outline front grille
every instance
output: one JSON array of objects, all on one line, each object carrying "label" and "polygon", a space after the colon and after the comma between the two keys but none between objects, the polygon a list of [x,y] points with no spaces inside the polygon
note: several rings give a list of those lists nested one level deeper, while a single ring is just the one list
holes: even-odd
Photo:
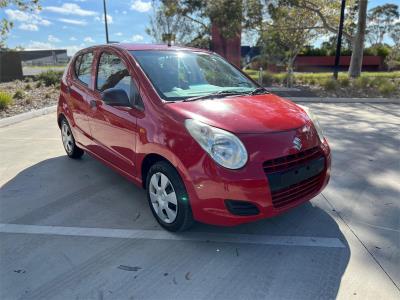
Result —
[{"label": "front grille", "polygon": [[315,147],[296,154],[267,161],[263,165],[265,173],[269,180],[273,206],[276,208],[281,208],[316,192],[322,186],[324,178],[325,163],[325,159],[322,151],[319,147]]},{"label": "front grille", "polygon": [[321,186],[324,178],[323,173],[311,178],[293,185],[287,188],[277,191],[271,193],[272,197],[272,202],[275,208],[281,208],[304,197],[313,193],[317,191]]},{"label": "front grille", "polygon": [[310,149],[291,155],[274,159],[264,162],[263,166],[265,174],[286,170],[292,168],[319,157],[323,156],[322,150],[318,146]]}]

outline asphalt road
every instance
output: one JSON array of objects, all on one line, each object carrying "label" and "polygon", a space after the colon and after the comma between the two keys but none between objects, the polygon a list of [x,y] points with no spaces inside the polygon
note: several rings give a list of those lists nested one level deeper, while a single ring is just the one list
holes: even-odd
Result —
[{"label": "asphalt road", "polygon": [[64,154],[54,114],[39,117],[0,129],[0,299],[333,299],[399,299],[400,273],[400,106],[388,104],[308,104],[318,113],[333,151],[332,179],[326,190],[310,202],[276,218],[232,228],[223,228],[198,224],[189,232],[182,234],[170,234],[160,228],[151,215],[143,191],[87,155],[78,161],[69,160]]}]

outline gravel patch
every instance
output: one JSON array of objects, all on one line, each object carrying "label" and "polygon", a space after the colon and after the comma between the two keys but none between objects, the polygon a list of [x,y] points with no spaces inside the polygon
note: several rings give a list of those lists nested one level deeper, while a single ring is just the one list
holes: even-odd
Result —
[{"label": "gravel patch", "polygon": [[8,93],[14,96],[18,90],[22,96],[21,98],[14,97],[12,106],[11,104],[8,108],[0,110],[0,119],[16,115],[22,113],[47,107],[57,104],[59,95],[59,86],[52,86],[46,87],[42,82],[39,87],[38,81],[23,81],[17,80],[12,82],[0,83],[0,90]]}]

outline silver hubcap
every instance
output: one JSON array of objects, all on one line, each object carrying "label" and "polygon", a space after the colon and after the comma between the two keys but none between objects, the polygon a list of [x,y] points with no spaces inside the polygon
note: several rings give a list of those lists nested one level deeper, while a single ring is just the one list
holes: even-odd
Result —
[{"label": "silver hubcap", "polygon": [[151,202],[155,212],[162,221],[166,223],[171,223],[175,221],[177,214],[178,209],[177,202],[177,198],[172,184],[166,175],[159,172],[152,175],[149,185],[149,190]]},{"label": "silver hubcap", "polygon": [[62,124],[61,133],[62,139],[65,150],[70,154],[73,150],[73,141],[72,134],[69,127],[66,123],[64,123]]}]

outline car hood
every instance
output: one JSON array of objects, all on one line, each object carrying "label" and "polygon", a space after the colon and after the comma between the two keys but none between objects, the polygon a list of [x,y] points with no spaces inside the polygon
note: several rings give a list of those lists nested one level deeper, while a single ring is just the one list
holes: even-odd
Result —
[{"label": "car hood", "polygon": [[287,131],[293,129],[299,128],[310,122],[308,115],[298,106],[292,102],[271,94],[264,95],[251,95],[228,97],[220,99],[199,100],[195,101],[169,103],[168,107],[185,118],[196,119],[209,125],[227,130],[234,133],[258,133]]}]

